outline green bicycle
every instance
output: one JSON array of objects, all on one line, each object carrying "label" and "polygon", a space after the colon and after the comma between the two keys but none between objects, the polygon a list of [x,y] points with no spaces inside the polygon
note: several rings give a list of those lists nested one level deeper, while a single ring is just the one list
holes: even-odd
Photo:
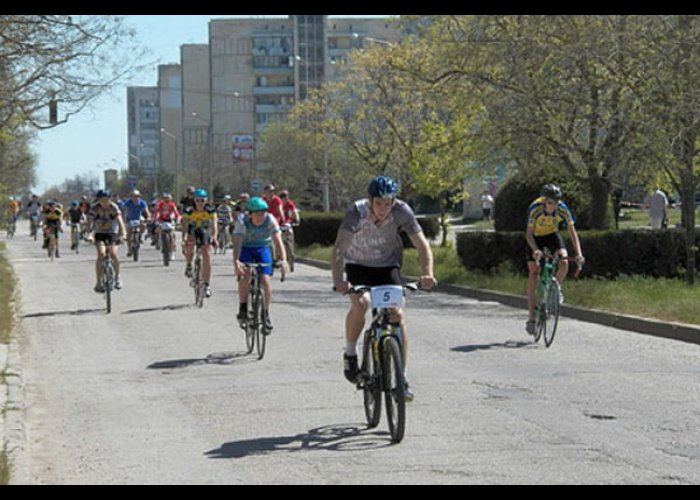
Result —
[{"label": "green bicycle", "polygon": [[[543,249],[544,257],[537,263],[540,269],[538,282],[536,292],[537,302],[535,314],[536,324],[534,342],[537,343],[542,336],[544,340],[545,346],[549,347],[552,343],[556,334],[558,325],[562,298],[561,286],[556,278],[556,274],[562,257],[558,254],[553,256],[547,247]],[[574,275],[576,279],[580,273],[581,266],[579,265]],[[568,261],[575,261],[571,258],[567,258]]]}]

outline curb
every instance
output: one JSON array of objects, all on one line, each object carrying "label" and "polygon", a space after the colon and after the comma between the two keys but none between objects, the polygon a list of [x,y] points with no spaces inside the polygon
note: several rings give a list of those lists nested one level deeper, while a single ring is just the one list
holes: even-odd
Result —
[{"label": "curb", "polygon": [[[578,307],[564,304],[561,308],[561,314],[565,317],[647,335],[686,342],[700,345],[700,327],[693,325],[681,323],[667,322],[635,316]],[[500,292],[473,288],[460,285],[440,283],[436,291],[454,295],[458,295],[482,301],[498,302],[511,307],[527,309],[527,297]],[[304,258],[296,258],[297,262],[330,271],[330,264],[326,262]]]}]

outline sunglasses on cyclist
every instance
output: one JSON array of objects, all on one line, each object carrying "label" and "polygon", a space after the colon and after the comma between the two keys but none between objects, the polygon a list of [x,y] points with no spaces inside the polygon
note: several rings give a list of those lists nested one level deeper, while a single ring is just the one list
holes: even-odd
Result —
[{"label": "sunglasses on cyclist", "polygon": [[197,202],[201,203],[206,202],[206,199],[200,198],[195,198],[194,201]]}]

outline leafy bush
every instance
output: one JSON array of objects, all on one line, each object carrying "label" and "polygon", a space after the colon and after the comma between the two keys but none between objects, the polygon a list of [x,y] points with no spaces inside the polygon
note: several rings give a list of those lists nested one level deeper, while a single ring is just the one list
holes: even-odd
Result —
[{"label": "leafy bush", "polygon": [[[641,275],[655,277],[682,278],[686,267],[685,242],[685,234],[683,230],[672,229],[663,231],[637,230],[578,232],[587,261],[583,271],[583,276],[598,276],[608,278],[615,278],[622,275]],[[526,254],[527,248],[523,231],[494,233],[480,232],[465,232],[457,235],[457,250],[461,262],[467,269],[494,272],[503,262],[509,262],[515,270],[523,274],[527,274]],[[573,255],[573,249],[566,232],[562,232],[570,255]],[[700,234],[696,238],[696,245],[700,244]],[[696,265],[700,267],[700,254]]]}]

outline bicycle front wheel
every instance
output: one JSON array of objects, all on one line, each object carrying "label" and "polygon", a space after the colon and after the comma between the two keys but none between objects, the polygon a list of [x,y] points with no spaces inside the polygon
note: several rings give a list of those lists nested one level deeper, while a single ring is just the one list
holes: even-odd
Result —
[{"label": "bicycle front wheel", "polygon": [[258,289],[253,292],[253,310],[255,330],[256,341],[258,357],[258,361],[264,357],[266,346],[266,339],[267,335],[264,333],[262,309],[262,292]]},{"label": "bicycle front wheel", "polygon": [[379,422],[381,413],[381,393],[379,383],[379,374],[378,355],[374,351],[372,347],[372,330],[366,330],[364,334],[363,347],[363,352],[361,368],[361,375],[363,378],[363,389],[364,407],[368,428],[373,428],[377,426]]},{"label": "bicycle front wheel", "polygon": [[384,386],[387,418],[389,429],[393,443],[398,443],[403,439],[405,430],[405,379],[403,371],[403,365],[399,345],[396,339],[392,337],[388,337],[383,340],[382,359],[382,369],[384,380]]},{"label": "bicycle front wheel", "polygon": [[194,288],[195,298],[195,305],[202,309],[204,300],[204,284],[202,274],[203,274],[201,262],[199,259],[196,259],[194,269],[194,278],[195,284]]},{"label": "bicycle front wheel", "polygon": [[560,303],[561,291],[559,283],[555,280],[550,280],[547,284],[544,297],[544,306],[546,313],[544,321],[543,336],[546,347],[549,347],[553,341],[557,330],[560,311]]}]

